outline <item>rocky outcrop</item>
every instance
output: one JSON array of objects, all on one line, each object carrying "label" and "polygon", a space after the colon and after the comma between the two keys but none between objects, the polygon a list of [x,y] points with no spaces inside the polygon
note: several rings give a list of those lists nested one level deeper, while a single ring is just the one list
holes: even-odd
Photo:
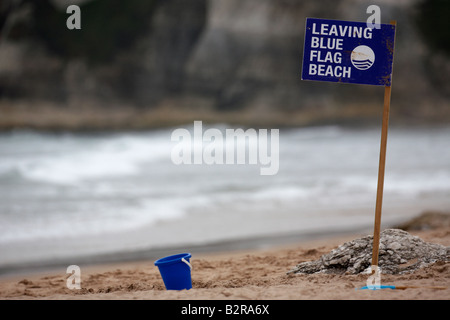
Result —
[{"label": "rocky outcrop", "polygon": [[[295,116],[316,121],[333,122],[349,119],[358,120],[368,118],[379,120],[382,103],[382,88],[376,87],[304,81],[300,80],[305,19],[309,17],[362,21],[367,19],[367,3],[355,0],[330,0],[316,1],[282,0],[155,0],[144,31],[130,46],[115,46],[111,61],[102,61],[92,64],[82,56],[69,57],[58,55],[36,39],[23,38],[13,40],[4,36],[0,45],[0,97],[12,105],[16,101],[50,101],[55,104],[77,108],[81,105],[112,106],[135,106],[148,109],[169,106],[174,109],[219,111],[242,110],[253,112],[256,117],[269,113],[280,112],[286,115],[286,123],[295,124]],[[386,0],[380,5],[382,22],[387,23],[392,19],[397,20],[398,26],[393,78],[392,113],[398,119],[405,117],[423,120],[450,119],[447,94],[450,90],[450,62],[447,56],[432,53],[424,43],[413,22],[415,0],[403,1]],[[93,4],[104,0],[79,1],[83,15],[82,32],[90,33],[93,27],[88,21],[88,14]],[[25,8],[15,16],[20,21],[28,21],[29,9]],[[71,38],[77,31],[66,31],[63,25],[60,36]],[[65,15],[61,1],[52,0],[60,14]],[[85,47],[86,53],[96,48]],[[124,19],[134,19],[131,15]]]},{"label": "rocky outcrop", "polygon": [[[187,72],[189,80],[186,84],[189,92],[194,92],[204,95],[214,95],[217,109],[244,108],[253,108],[261,110],[314,110],[324,115],[331,114],[338,115],[339,111],[360,108],[354,112],[362,116],[374,106],[379,109],[380,89],[368,86],[341,85],[300,81],[303,46],[304,29],[306,17],[319,17],[333,19],[364,21],[369,17],[366,13],[367,3],[353,0],[325,1],[320,2],[287,0],[278,1],[264,0],[211,0],[209,9],[208,23],[187,65]],[[427,99],[438,101],[440,96],[428,79],[430,71],[425,69],[424,61],[429,58],[427,51],[413,24],[414,1],[405,2],[385,1],[382,6],[382,23],[388,23],[392,19],[398,20],[398,28],[394,68],[394,78],[393,111],[422,114],[422,108]],[[448,61],[445,65],[450,66]]]}]

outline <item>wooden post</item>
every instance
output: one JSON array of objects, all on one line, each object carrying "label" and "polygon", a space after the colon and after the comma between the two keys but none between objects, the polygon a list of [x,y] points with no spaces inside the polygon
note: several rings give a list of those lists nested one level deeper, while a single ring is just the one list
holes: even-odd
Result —
[{"label": "wooden post", "polygon": [[385,89],[383,114],[382,129],[380,149],[379,169],[378,174],[378,181],[375,214],[373,241],[372,266],[378,266],[379,245],[380,237],[380,230],[382,207],[383,193],[384,181],[385,169],[386,151],[387,141],[388,127],[390,107],[391,86],[386,86]]},{"label": "wooden post", "polygon": [[[378,266],[379,249],[380,235],[380,231],[382,207],[384,180],[385,171],[386,153],[387,140],[389,119],[390,108],[391,92],[391,86],[386,86],[385,85],[384,102],[382,124],[382,128],[380,148],[380,154],[379,165],[378,178],[377,193],[375,214],[373,241],[372,266]],[[396,21],[391,21],[391,24],[396,25]],[[372,273],[376,273],[374,269],[372,269]],[[391,80],[391,84],[392,86],[392,78]]]}]

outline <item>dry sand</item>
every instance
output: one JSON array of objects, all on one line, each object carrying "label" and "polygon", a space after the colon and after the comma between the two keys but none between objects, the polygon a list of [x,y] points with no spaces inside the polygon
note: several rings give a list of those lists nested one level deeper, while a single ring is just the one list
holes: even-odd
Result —
[{"label": "dry sand", "polygon": [[[367,275],[294,274],[290,275],[285,274],[299,263],[316,259],[345,242],[363,236],[355,234],[265,249],[213,254],[196,254],[191,258],[193,289],[178,291],[166,291],[158,270],[151,261],[103,265],[81,268],[81,290],[69,290],[66,286],[66,271],[4,277],[0,281],[0,299],[7,299],[150,299],[154,300],[163,299],[179,300],[183,299],[198,300],[264,300],[359,299],[446,300],[450,299],[450,264],[446,262],[439,262],[409,274],[395,275],[381,275],[381,285],[414,286],[420,287],[403,290],[384,289],[380,290],[354,290],[366,285]],[[450,227],[445,225],[426,231],[408,231],[428,242],[438,243],[446,246],[450,246]],[[431,286],[447,287],[442,290],[427,288]]]}]

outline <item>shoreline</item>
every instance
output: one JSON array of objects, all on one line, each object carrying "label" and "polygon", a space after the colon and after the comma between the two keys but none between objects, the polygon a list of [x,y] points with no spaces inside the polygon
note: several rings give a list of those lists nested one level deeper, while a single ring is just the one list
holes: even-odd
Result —
[{"label": "shoreline", "polygon": [[122,251],[92,255],[86,255],[70,258],[64,258],[57,260],[49,260],[9,265],[0,267],[0,281],[11,277],[15,277],[35,275],[64,269],[75,261],[77,265],[82,265],[90,268],[107,264],[113,264],[130,263],[141,261],[151,261],[156,260],[162,257],[182,252],[189,252],[193,254],[197,254],[206,255],[257,250],[270,250],[277,247],[282,247],[289,246],[316,241],[324,241],[338,237],[346,237],[360,235],[371,234],[369,228],[361,228],[344,229],[331,231],[327,230],[310,232],[295,232],[256,236],[252,237],[213,241],[200,244],[168,246],[129,251]]},{"label": "shoreline", "polygon": [[[101,264],[81,267],[81,290],[70,290],[66,288],[67,275],[65,269],[25,275],[18,275],[0,278],[0,299],[7,300],[136,300],[320,300],[450,300],[450,262],[438,262],[410,273],[393,275],[382,273],[381,284],[414,287],[406,290],[355,290],[366,285],[368,274],[286,274],[300,262],[315,260],[344,243],[360,236],[356,234],[346,234],[289,243],[263,248],[216,252],[206,252],[193,254],[191,259],[193,288],[189,290],[173,291],[166,290],[158,270],[154,265],[152,260],[144,260]],[[450,245],[450,226],[410,232],[428,242]],[[433,289],[436,285],[444,290]]]},{"label": "shoreline", "polygon": [[[269,110],[263,113],[253,109],[221,111],[199,107],[186,106],[186,108],[166,105],[150,108],[146,107],[140,108],[127,105],[100,106],[96,105],[70,106],[44,102],[30,102],[24,101],[12,103],[0,100],[0,113],[4,114],[0,121],[0,132],[8,132],[16,130],[30,130],[53,133],[64,132],[84,133],[134,131],[158,130],[182,126],[192,123],[196,120],[201,120],[206,124],[216,124],[224,123],[235,126],[258,128],[293,128],[338,125],[336,126],[363,128],[380,126],[381,116],[381,110],[378,106],[372,105],[365,111],[355,107],[347,110],[324,111],[304,110],[287,111]],[[402,114],[393,114],[390,127],[415,127],[419,126],[432,127],[446,127],[450,122],[450,114],[439,114],[423,116]],[[35,116],[36,108],[40,112],[38,120]]]},{"label": "shoreline", "polygon": [[[65,271],[68,266],[73,265],[92,267],[108,264],[117,264],[141,261],[155,261],[162,257],[183,252],[189,252],[193,254],[217,254],[247,251],[270,250],[279,247],[307,244],[316,241],[332,241],[337,238],[346,238],[373,235],[373,223],[357,224],[352,227],[342,227],[308,230],[279,231],[272,233],[264,233],[247,236],[241,235],[235,238],[213,239],[206,241],[187,243],[183,245],[178,244],[170,245],[170,244],[144,248],[91,254],[83,254],[55,259],[48,259],[9,264],[0,266],[0,280],[17,276],[25,276],[56,271]],[[446,206],[440,206],[433,209],[425,210],[408,217],[398,218],[390,217],[381,223],[381,230],[392,228],[398,228],[406,230],[412,226],[430,225],[434,228],[439,227],[441,222],[447,223],[446,217],[450,217]]]}]

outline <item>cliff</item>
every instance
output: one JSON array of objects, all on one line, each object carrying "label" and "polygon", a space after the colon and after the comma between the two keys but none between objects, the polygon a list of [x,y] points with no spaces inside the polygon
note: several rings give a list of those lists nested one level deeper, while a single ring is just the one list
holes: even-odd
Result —
[{"label": "cliff", "polygon": [[[81,129],[104,128],[142,128],[178,124],[195,119],[214,122],[229,122],[257,125],[283,126],[322,123],[353,123],[380,122],[384,88],[379,87],[300,81],[305,22],[306,16],[344,20],[367,21],[366,7],[374,1],[342,0],[302,1],[290,0],[203,0],[129,1],[124,6],[122,1],[91,0],[79,2],[82,14],[82,30],[66,30],[65,20],[68,16],[62,1],[37,0],[26,1],[9,16],[7,27],[3,29],[0,47],[0,128],[24,127]],[[382,24],[397,19],[397,33],[394,64],[392,104],[392,121],[449,122],[450,62],[449,56],[429,46],[417,26],[417,1],[384,1],[377,2],[381,9]]]}]

